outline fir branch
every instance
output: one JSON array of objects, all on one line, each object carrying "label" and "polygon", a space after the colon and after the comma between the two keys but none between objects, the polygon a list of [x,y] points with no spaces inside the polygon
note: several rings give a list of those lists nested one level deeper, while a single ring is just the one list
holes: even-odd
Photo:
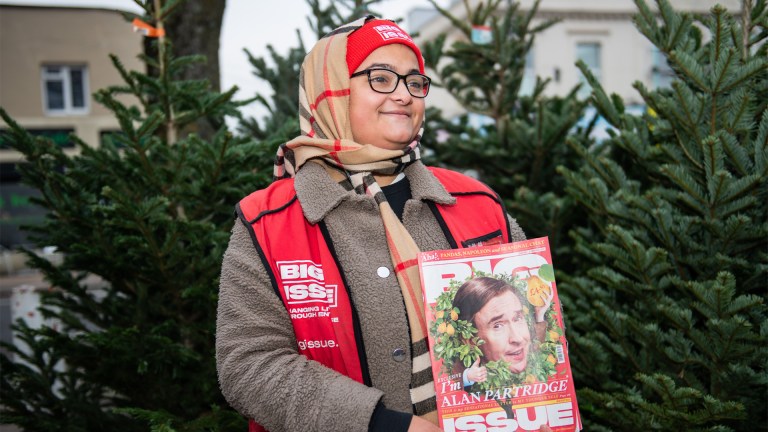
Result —
[{"label": "fir branch", "polygon": [[[471,38],[471,28],[463,21],[455,17],[447,10],[441,7],[433,0],[428,0],[431,5],[443,16],[449,20],[453,26],[457,28],[464,34],[467,39]],[[464,4],[467,18],[469,18],[470,14],[470,6],[464,0]]]},{"label": "fir branch", "polygon": [[709,136],[700,143],[704,157],[704,171],[705,179],[709,180],[717,175],[717,173],[723,171],[724,165],[722,147],[719,139],[715,136]]},{"label": "fir branch", "polygon": [[762,114],[757,133],[753,142],[752,150],[754,153],[754,160],[756,172],[764,177],[768,174],[768,110],[765,110]]},{"label": "fir branch", "polygon": [[764,58],[752,58],[746,62],[746,63],[735,68],[734,73],[727,82],[720,90],[720,92],[726,92],[730,91],[736,87],[746,83],[744,82],[751,80],[761,75],[765,75],[768,67],[768,60]]},{"label": "fir branch", "polygon": [[682,74],[684,78],[686,78],[696,86],[698,90],[708,93],[712,93],[712,90],[707,83],[707,74],[695,58],[686,52],[681,50],[675,50],[670,52],[669,59]]},{"label": "fir branch", "polygon": [[[689,131],[696,142],[700,142],[704,139],[699,133],[697,125],[700,124],[700,114],[694,114],[690,104],[695,101],[695,95],[685,86],[676,82],[672,84],[673,90],[681,109],[677,111],[670,109],[669,115],[677,117],[682,121],[678,122]],[[687,140],[679,137],[680,148],[691,163],[698,168],[703,170],[704,166],[699,162],[697,158],[691,155],[687,146]],[[703,109],[704,104],[698,103],[699,107]],[[676,129],[675,134],[679,133]]]},{"label": "fir branch", "polygon": [[691,175],[686,168],[680,165],[662,165],[659,170],[665,174],[679,187],[686,193],[686,197],[694,199],[691,203],[695,209],[707,205],[707,200],[704,195],[704,191],[701,187]]}]

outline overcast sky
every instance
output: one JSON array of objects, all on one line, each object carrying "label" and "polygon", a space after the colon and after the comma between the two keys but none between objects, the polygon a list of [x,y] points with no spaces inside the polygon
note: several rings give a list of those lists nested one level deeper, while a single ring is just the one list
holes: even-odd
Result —
[{"label": "overcast sky", "polygon": [[[227,0],[222,29],[220,52],[221,81],[222,89],[227,89],[236,84],[240,89],[237,95],[242,99],[250,97],[256,93],[269,91],[269,86],[260,82],[252,73],[252,69],[243,50],[246,47],[253,55],[259,57],[267,55],[266,45],[270,44],[281,54],[286,54],[289,48],[297,46],[296,28],[300,29],[307,49],[314,42],[312,33],[309,29],[306,18],[310,11],[305,0]],[[29,4],[59,6],[80,6],[104,8],[113,8],[137,12],[142,10],[131,0],[0,0],[0,4]],[[383,17],[391,19],[405,18],[409,10],[415,7],[432,7],[427,0],[383,0],[379,6],[373,6],[374,10],[381,13]],[[261,117],[265,112],[255,106],[244,110],[246,115]],[[448,0],[439,0],[439,5],[447,4]]]}]

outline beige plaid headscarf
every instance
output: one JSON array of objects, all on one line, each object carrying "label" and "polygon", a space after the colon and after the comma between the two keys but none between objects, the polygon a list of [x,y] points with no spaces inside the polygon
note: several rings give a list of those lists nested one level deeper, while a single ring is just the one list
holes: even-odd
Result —
[{"label": "beige plaid headscarf", "polygon": [[[419,142],[423,132],[423,127],[409,146],[402,150],[387,150],[368,144],[360,144],[353,141],[349,113],[350,78],[346,61],[347,35],[363,25],[369,16],[340,27],[322,38],[307,56],[301,67],[299,97],[300,128],[302,135],[280,146],[277,155],[274,174],[276,179],[291,177],[308,161],[323,163],[330,176],[348,189],[373,196],[378,205],[385,229],[387,242],[394,269],[405,301],[411,334],[412,354],[414,358],[428,352],[426,339],[427,331],[417,259],[419,248],[391,208],[373,175],[390,175],[399,173],[409,164],[420,158]],[[411,397],[415,413],[437,424],[434,386],[429,362],[414,362],[411,389]]]}]

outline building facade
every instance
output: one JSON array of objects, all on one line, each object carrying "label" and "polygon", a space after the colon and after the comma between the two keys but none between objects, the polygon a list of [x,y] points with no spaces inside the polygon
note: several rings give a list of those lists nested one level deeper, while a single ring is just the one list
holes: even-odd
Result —
[{"label": "building facade", "polygon": [[[636,80],[651,88],[669,85],[671,72],[663,57],[639,31],[632,22],[632,17],[638,12],[633,0],[541,0],[534,24],[553,18],[561,21],[538,34],[527,60],[526,77],[521,92],[530,92],[537,76],[543,79],[552,79],[545,92],[550,95],[565,95],[584,79],[575,64],[578,59],[584,61],[608,93],[615,93],[623,98],[627,105],[642,104],[640,96],[632,86]],[[447,34],[446,47],[463,35],[454,29],[448,20],[432,10],[417,9],[410,12],[407,22],[410,31],[419,31],[418,41],[430,40],[443,33]],[[740,11],[740,0],[669,0],[676,10],[705,15],[716,4],[721,4],[731,11]],[[441,108],[448,117],[464,112],[451,96],[441,88],[436,87],[431,92],[427,104]],[[454,0],[447,9],[458,18],[467,17],[463,0]],[[524,12],[530,11],[535,0],[520,0],[520,9]],[[589,88],[583,85],[580,93],[585,98],[589,93]],[[655,10],[655,2],[648,0],[649,7]],[[477,4],[477,0],[470,0],[471,5]]]},{"label": "building facade", "polygon": [[[31,129],[72,130],[87,143],[98,143],[102,132],[117,129],[118,125],[111,113],[93,100],[91,94],[100,88],[122,83],[122,79],[112,64],[109,55],[116,54],[128,69],[144,69],[137,57],[142,51],[142,35],[132,32],[132,26],[118,11],[102,9],[0,5],[0,105],[20,124]],[[16,160],[18,156],[4,151],[0,156],[0,161]]]},{"label": "building facade", "polygon": [[[142,52],[142,36],[132,31],[132,26],[118,11],[106,9],[0,5],[0,105],[18,123],[34,134],[50,137],[68,153],[77,152],[68,135],[73,133],[89,145],[97,146],[111,133],[119,129],[117,120],[107,109],[95,102],[91,94],[102,87],[123,83],[109,57],[110,53],[117,55],[128,69],[144,70],[137,56]],[[19,222],[27,223],[41,214],[29,204],[28,196],[33,192],[19,182],[16,164],[22,162],[20,153],[9,149],[5,132],[8,126],[0,119],[0,245],[6,250],[25,243],[25,237],[18,227]]]}]

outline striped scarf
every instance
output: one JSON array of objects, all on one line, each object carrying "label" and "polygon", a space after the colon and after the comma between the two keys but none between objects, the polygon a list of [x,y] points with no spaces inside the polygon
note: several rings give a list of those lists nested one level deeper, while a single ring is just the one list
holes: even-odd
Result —
[{"label": "striped scarf", "polygon": [[417,259],[419,248],[391,208],[373,175],[393,175],[402,172],[406,166],[420,158],[420,141],[424,128],[404,150],[387,150],[368,144],[360,144],[353,142],[349,116],[349,104],[350,82],[346,59],[347,35],[362,25],[367,18],[363,18],[338,28],[321,39],[307,56],[301,67],[299,97],[300,128],[302,135],[280,146],[277,153],[274,175],[276,179],[291,177],[308,161],[320,163],[325,167],[330,176],[349,190],[372,196],[378,205],[385,229],[387,244],[395,271],[405,302],[410,329],[413,363],[411,394],[414,413],[437,424],[437,417],[434,386],[426,337],[427,331]]}]

